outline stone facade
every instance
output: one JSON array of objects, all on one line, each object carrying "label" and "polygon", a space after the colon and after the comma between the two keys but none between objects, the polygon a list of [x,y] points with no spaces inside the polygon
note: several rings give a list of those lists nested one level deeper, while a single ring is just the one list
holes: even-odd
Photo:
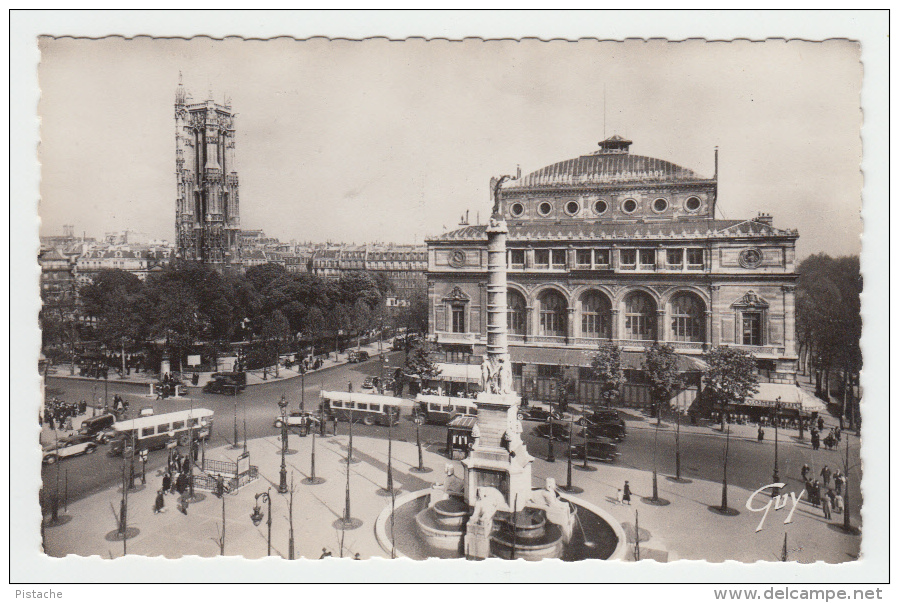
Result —
[{"label": "stone facade", "polygon": [[239,268],[241,263],[240,252],[239,183],[235,160],[235,136],[234,117],[229,100],[221,105],[210,99],[199,103],[193,103],[179,82],[175,103],[176,139],[176,243],[180,259],[205,263],[218,269],[229,267]]},{"label": "stone facade", "polygon": [[[709,346],[732,345],[754,353],[764,380],[793,383],[796,368],[795,319],[795,230],[776,229],[766,214],[751,220],[716,220],[717,176],[706,178],[666,161],[629,154],[630,142],[616,136],[601,143],[599,152],[556,164],[503,184],[500,209],[508,224],[508,334],[517,390],[532,397],[546,397],[538,382],[561,372],[579,381],[588,377],[580,368],[589,366],[590,353],[601,341],[614,341],[626,352],[639,353],[655,341],[669,342],[687,358],[698,358]],[[468,226],[428,240],[429,331],[450,361],[484,353],[486,328],[487,239],[484,226]],[[592,389],[578,384],[579,398],[590,398]]]}]

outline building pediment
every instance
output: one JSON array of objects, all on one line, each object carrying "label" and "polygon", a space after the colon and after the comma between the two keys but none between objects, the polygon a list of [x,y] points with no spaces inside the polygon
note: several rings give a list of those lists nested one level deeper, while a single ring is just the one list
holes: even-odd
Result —
[{"label": "building pediment", "polygon": [[749,290],[740,298],[732,304],[732,307],[739,308],[751,308],[766,309],[770,306],[766,301],[753,291]]}]

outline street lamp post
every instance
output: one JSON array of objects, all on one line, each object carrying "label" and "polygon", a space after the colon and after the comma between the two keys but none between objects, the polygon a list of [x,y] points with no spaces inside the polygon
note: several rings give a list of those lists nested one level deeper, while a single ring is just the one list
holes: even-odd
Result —
[{"label": "street lamp post", "polygon": [[[772,474],[773,483],[780,483],[779,473],[778,452],[778,438],[779,418],[781,406],[781,398],[779,397],[775,400],[774,411],[774,426],[775,436],[774,459],[773,476]],[[778,495],[780,492],[780,487],[774,487],[772,490],[772,496]]]},{"label": "street lamp post", "polygon": [[266,492],[258,493],[255,496],[256,504],[250,517],[254,525],[257,526],[261,523],[262,517],[261,509],[259,504],[260,500],[268,505],[267,530],[267,556],[271,556],[271,544],[272,522],[272,505],[270,493],[270,487]]},{"label": "street lamp post", "polygon": [[549,426],[548,441],[548,448],[546,461],[551,463],[555,462],[553,441],[554,433],[554,423],[553,418],[554,410],[553,403],[555,384],[551,382],[550,411],[547,421]]},{"label": "street lamp post", "polygon": [[288,489],[287,481],[286,460],[288,438],[287,419],[286,411],[287,405],[286,397],[282,395],[281,399],[279,400],[278,405],[281,411],[281,461],[278,492],[282,494],[287,493]]}]

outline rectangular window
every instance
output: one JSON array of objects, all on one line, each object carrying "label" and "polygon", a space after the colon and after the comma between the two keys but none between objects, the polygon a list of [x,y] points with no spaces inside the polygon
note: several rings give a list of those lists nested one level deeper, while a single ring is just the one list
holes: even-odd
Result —
[{"label": "rectangular window", "polygon": [[604,266],[608,266],[610,263],[610,250],[606,249],[594,249],[594,262],[597,267]]},{"label": "rectangular window", "polygon": [[344,406],[343,405],[342,401],[332,401],[331,403],[331,407],[336,408],[341,408]]},{"label": "rectangular window", "polygon": [[[172,425],[172,429],[175,430],[179,430],[184,428],[184,421],[174,421]],[[195,425],[195,420],[194,423]]]},{"label": "rectangular window", "polygon": [[465,333],[465,310],[463,306],[452,306],[452,332],[457,333]]},{"label": "rectangular window", "polygon": [[361,410],[369,410],[369,406],[368,403],[357,403],[356,405],[356,409]]},{"label": "rectangular window", "polygon": [[592,255],[591,250],[587,249],[588,250],[577,250],[576,255],[576,263],[579,268],[590,268],[592,263]]},{"label": "rectangular window", "polygon": [[510,264],[513,269],[523,269],[525,262],[525,250],[521,249],[514,249],[510,251]]},{"label": "rectangular window", "polygon": [[684,250],[683,249],[666,249],[666,264],[669,269],[681,269],[683,264]]},{"label": "rectangular window", "polygon": [[687,265],[688,269],[703,269],[704,265],[703,256],[703,248],[689,248],[687,251]]},{"label": "rectangular window", "polygon": [[562,368],[558,365],[547,365],[541,364],[537,365],[537,369],[538,377],[545,378],[553,378],[561,376]]},{"label": "rectangular window", "polygon": [[169,425],[168,423],[166,424],[162,424],[157,426],[156,431],[157,429],[157,433],[164,433],[169,431]]},{"label": "rectangular window", "polygon": [[621,269],[632,269],[636,268],[637,258],[637,250],[633,249],[621,249],[620,251]]},{"label": "rectangular window", "polygon": [[447,413],[452,413],[453,408],[452,405],[444,405],[441,407],[441,411]]},{"label": "rectangular window", "polygon": [[372,403],[370,407],[370,410],[378,412],[381,412],[381,405],[376,403]]},{"label": "rectangular window", "polygon": [[639,257],[640,269],[647,270],[651,270],[655,268],[656,257],[654,249],[639,249]]},{"label": "rectangular window", "polygon": [[539,249],[535,251],[535,266],[539,268],[549,268],[550,260],[550,251],[547,249]]},{"label": "rectangular window", "polygon": [[552,252],[552,269],[566,269],[566,250],[553,249]]},{"label": "rectangular window", "polygon": [[521,363],[512,363],[512,372],[513,376],[522,376],[523,372],[523,366],[525,366]]},{"label": "rectangular window", "polygon": [[761,314],[757,312],[748,312],[742,314],[742,326],[743,330],[742,339],[743,345],[750,345],[755,346],[762,345],[762,325]]},{"label": "rectangular window", "polygon": [[155,432],[154,427],[145,427],[147,428],[142,428],[140,433],[141,437],[145,437],[149,436],[154,435]]}]

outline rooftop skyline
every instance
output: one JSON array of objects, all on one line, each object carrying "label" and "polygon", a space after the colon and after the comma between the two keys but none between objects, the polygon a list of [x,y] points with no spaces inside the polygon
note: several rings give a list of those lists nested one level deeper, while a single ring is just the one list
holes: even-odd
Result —
[{"label": "rooftop skyline", "polygon": [[564,42],[325,41],[155,40],[43,39],[40,70],[42,134],[41,235],[61,234],[63,224],[74,224],[76,234],[132,229],[159,239],[174,240],[174,96],[180,70],[194,101],[229,98],[237,116],[237,168],[241,181],[241,220],[244,229],[259,229],[282,240],[420,243],[455,227],[467,209],[471,224],[488,218],[490,176],[522,170],[523,174],[597,150],[597,142],[616,133],[634,141],[632,153],[666,160],[710,178],[714,173],[714,147],[719,146],[719,219],[752,219],[759,211],[773,214],[775,227],[799,229],[798,253],[854,254],[860,252],[861,156],[859,93],[861,74],[857,45],[843,41],[820,43],[770,41],[762,43]]}]

